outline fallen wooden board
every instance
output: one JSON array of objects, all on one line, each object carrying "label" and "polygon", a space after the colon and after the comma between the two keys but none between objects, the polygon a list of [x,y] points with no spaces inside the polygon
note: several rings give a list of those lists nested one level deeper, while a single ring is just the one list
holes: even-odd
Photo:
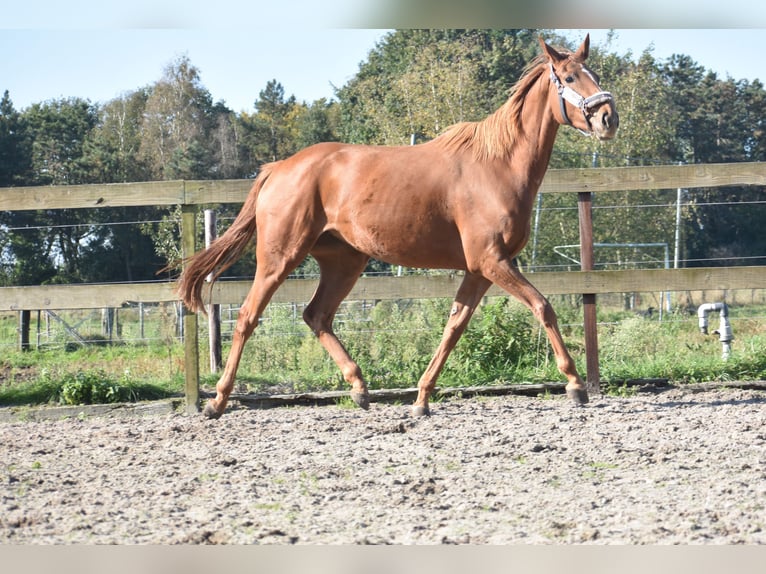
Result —
[{"label": "fallen wooden board", "polygon": [[[0,408],[0,423],[51,420],[94,416],[135,417],[184,413],[186,399],[178,397],[155,401],[101,405],[51,406],[13,406]],[[327,392],[282,394],[232,394],[230,398],[232,402],[246,408],[263,409],[291,406],[320,406],[337,404],[350,398],[348,391],[331,391]],[[495,385],[435,389],[434,399],[447,398],[469,398],[479,396],[492,396],[513,395],[533,397],[548,394],[555,395],[564,394],[565,383],[545,383],[541,384]],[[713,382],[675,385],[665,379],[633,379],[622,381],[613,381],[612,384],[641,387],[641,391],[666,391],[670,389],[680,389],[695,393],[725,388],[766,391],[766,381],[739,381]],[[370,391],[370,403],[409,403],[415,400],[418,388],[403,389],[383,389]],[[211,398],[215,394],[201,391],[201,399]]]},{"label": "fallen wooden board", "polygon": [[[254,394],[231,394],[230,399],[238,402],[244,406],[261,409],[283,406],[317,406],[333,404],[350,399],[349,391],[330,391],[314,393],[268,394],[264,393]],[[437,388],[434,392],[433,400],[451,397],[461,397],[511,395],[535,396],[546,393],[555,394],[560,394],[564,392],[564,383],[544,383],[538,384],[501,385],[447,388]],[[419,391],[415,387],[404,389],[382,389],[370,391],[370,403],[382,403],[411,402],[415,400]],[[213,393],[200,393],[202,397],[213,398]]]},{"label": "fallen wooden board", "polygon": [[82,405],[50,406],[12,406],[0,408],[0,423],[15,422],[53,420],[60,420],[72,418],[101,416],[124,417],[132,417],[164,415],[176,412],[183,408],[185,402],[183,398],[175,398],[137,403],[125,403]]}]

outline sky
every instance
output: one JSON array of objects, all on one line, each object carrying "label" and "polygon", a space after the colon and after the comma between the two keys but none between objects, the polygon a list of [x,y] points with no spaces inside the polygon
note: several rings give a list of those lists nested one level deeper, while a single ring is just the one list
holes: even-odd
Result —
[{"label": "sky", "polygon": [[[252,1],[242,4],[235,0],[222,0],[204,5],[218,10],[208,18],[194,10],[194,0],[132,0],[130,4],[87,0],[38,0],[4,7],[0,30],[0,92],[7,90],[17,111],[42,101],[75,96],[100,104],[161,79],[164,68],[183,55],[200,70],[201,81],[216,102],[223,101],[235,112],[251,112],[259,93],[270,80],[277,79],[288,94],[309,103],[323,97],[329,99],[358,71],[359,65],[392,26],[401,25],[401,19],[353,17],[355,7],[368,5],[370,0],[330,0],[329,4],[305,0],[282,0],[280,4]],[[766,58],[759,57],[766,34],[766,21],[757,13],[751,22],[764,24],[765,28],[746,28],[747,21],[735,29],[672,29],[663,21],[661,29],[617,28],[609,49],[622,55],[630,52],[635,60],[649,47],[657,59],[664,59],[675,53],[686,54],[701,65],[718,73],[720,78],[759,79],[766,83]],[[577,43],[589,31],[592,44],[604,45],[608,29],[558,29]],[[460,22],[474,23],[465,18],[445,23],[460,28]],[[644,0],[644,6],[661,0]],[[379,25],[373,29],[358,23]],[[597,4],[602,0],[581,0]]]},{"label": "sky", "polygon": [[125,92],[149,85],[160,79],[166,66],[185,54],[200,71],[201,83],[209,90],[215,102],[222,100],[235,112],[253,111],[253,104],[268,81],[275,79],[281,83],[287,95],[294,94],[299,101],[311,102],[323,97],[334,97],[334,86],[341,88],[356,72],[385,31],[357,29],[307,29],[289,33],[278,29],[260,29],[251,34],[233,34],[224,30],[142,29],[119,29],[115,30],[0,30],[0,54],[17,54],[12,58],[0,58],[0,92],[7,89],[16,109],[20,110],[33,103],[61,97],[79,97],[103,103]]},{"label": "sky", "polygon": [[[34,103],[65,97],[81,97],[95,103],[104,103],[124,93],[151,84],[161,78],[164,67],[185,54],[200,71],[202,84],[208,89],[215,101],[223,101],[235,112],[252,112],[255,100],[268,81],[275,79],[283,85],[286,93],[309,103],[321,98],[334,98],[334,87],[341,87],[358,71],[359,65],[388,31],[379,29],[351,29],[307,28],[289,32],[279,29],[258,29],[251,33],[237,33],[216,29],[186,29],[46,30],[40,29],[0,30],[0,54],[16,54],[11,58],[0,58],[0,91],[8,90],[15,109],[21,110]],[[687,54],[699,64],[718,73],[718,77],[766,81],[766,60],[756,56],[766,35],[763,29],[617,29],[609,49],[620,54],[631,53],[636,60],[644,50],[651,49],[656,58],[664,59],[675,53]],[[560,30],[576,42],[590,32],[592,44],[604,45],[609,30]]]}]

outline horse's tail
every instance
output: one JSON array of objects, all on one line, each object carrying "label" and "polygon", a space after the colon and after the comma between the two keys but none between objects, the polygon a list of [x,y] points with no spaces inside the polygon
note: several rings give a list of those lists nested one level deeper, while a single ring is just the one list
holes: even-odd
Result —
[{"label": "horse's tail", "polygon": [[260,171],[239,213],[232,224],[221,237],[217,238],[208,248],[197,253],[186,260],[186,264],[177,282],[176,291],[186,307],[193,311],[205,311],[205,304],[202,297],[202,287],[208,276],[212,274],[210,284],[214,283],[222,273],[238,260],[256,231],[256,206],[259,193],[272,171],[275,164],[266,164]]}]

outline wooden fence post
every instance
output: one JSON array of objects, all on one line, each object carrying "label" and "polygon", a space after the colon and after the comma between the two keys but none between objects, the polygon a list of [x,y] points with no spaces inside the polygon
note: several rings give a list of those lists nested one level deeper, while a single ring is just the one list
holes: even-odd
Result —
[{"label": "wooden fence post", "polygon": [[[596,394],[600,393],[600,376],[597,329],[596,297],[594,293],[583,293],[583,302],[584,324],[586,361],[586,385],[588,392]],[[594,267],[594,255],[592,213],[592,192],[578,192],[579,229],[580,237],[581,267],[582,271],[592,271]]]},{"label": "wooden fence post", "polygon": [[[199,370],[198,327],[197,315],[182,305],[184,336],[186,413],[193,414],[199,412]],[[182,204],[182,255],[184,259],[191,256],[195,251],[196,221],[196,207],[192,205]]]},{"label": "wooden fence post", "polygon": [[25,352],[30,350],[30,335],[31,313],[29,310],[21,310],[19,313],[19,346],[20,350]]}]

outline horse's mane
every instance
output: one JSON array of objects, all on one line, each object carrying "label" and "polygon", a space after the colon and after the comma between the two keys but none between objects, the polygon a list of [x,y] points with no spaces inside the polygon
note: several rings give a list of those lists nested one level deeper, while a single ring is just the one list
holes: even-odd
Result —
[{"label": "horse's mane", "polygon": [[458,123],[448,128],[432,142],[442,146],[447,150],[454,152],[465,150],[472,150],[476,159],[480,161],[507,157],[514,142],[520,134],[521,126],[521,113],[524,100],[532,87],[546,70],[544,64],[547,60],[541,55],[528,64],[519,80],[511,89],[509,99],[497,110],[482,121]]}]

